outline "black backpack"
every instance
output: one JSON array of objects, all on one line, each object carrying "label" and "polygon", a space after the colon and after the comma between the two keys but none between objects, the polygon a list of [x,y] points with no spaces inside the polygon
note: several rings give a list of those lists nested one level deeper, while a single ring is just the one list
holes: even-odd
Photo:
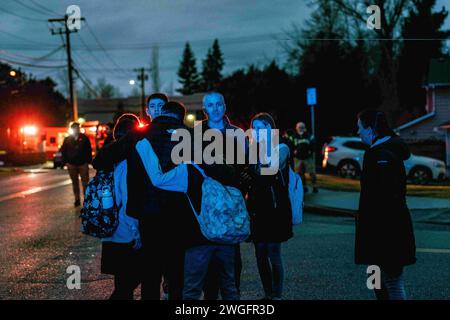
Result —
[{"label": "black backpack", "polygon": [[[97,171],[97,173],[88,184],[82,209],[80,214],[81,222],[81,229],[82,233],[88,235],[99,238],[104,238],[112,236],[117,228],[119,221],[118,215],[119,211],[115,201],[114,192],[114,172]],[[103,202],[102,202],[104,193],[109,193],[112,198],[113,205],[107,209],[103,208]]]}]

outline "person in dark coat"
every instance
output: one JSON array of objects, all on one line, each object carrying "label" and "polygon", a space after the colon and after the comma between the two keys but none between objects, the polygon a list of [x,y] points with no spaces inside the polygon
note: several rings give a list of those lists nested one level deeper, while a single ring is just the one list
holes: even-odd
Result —
[{"label": "person in dark coat", "polygon": [[113,122],[108,122],[106,125],[106,137],[104,141],[102,146],[106,146],[113,142],[114,142],[113,131],[115,126]]},{"label": "person in dark coat", "polygon": [[410,157],[410,152],[405,142],[396,135],[389,127],[384,113],[376,110],[369,109],[361,112],[358,116],[358,132],[363,142],[369,145],[370,149],[365,153],[361,181],[361,190],[359,208],[356,220],[355,263],[359,264],[379,266],[381,273],[381,289],[374,289],[378,299],[406,299],[403,278],[403,267],[416,263],[416,252],[414,232],[410,213],[406,203],[406,175],[403,161]]},{"label": "person in dark coat", "polygon": [[[279,151],[279,168],[274,175],[262,175],[262,164],[258,161],[257,165],[250,166],[249,176],[251,176],[249,186],[247,207],[251,218],[251,239],[254,243],[258,269],[265,293],[264,299],[278,300],[282,298],[282,294],[284,274],[284,269],[281,254],[281,244],[293,237],[292,226],[292,214],[288,191],[289,171],[289,147],[281,141],[276,147]],[[255,131],[276,129],[273,118],[268,114],[262,113],[255,116],[252,120],[252,127]],[[261,137],[257,135],[253,142],[261,144]],[[268,141],[268,145],[272,145],[273,141]]]},{"label": "person in dark coat", "polygon": [[[109,300],[133,300],[134,291],[141,281],[140,274],[136,272],[142,263],[141,258],[142,253],[140,252],[141,242],[138,220],[132,218],[126,215],[127,193],[127,160],[124,160],[114,166],[114,178],[115,198],[116,204],[119,209],[119,223],[112,237],[102,238],[101,273],[114,275],[114,290]],[[127,134],[126,133],[138,127],[139,123],[139,119],[133,114],[124,114],[118,119],[113,131],[113,139],[118,140]]]},{"label": "person in dark coat", "polygon": [[72,134],[66,137],[61,148],[62,157],[65,164],[67,164],[68,172],[72,182],[73,193],[75,199],[74,206],[77,207],[81,205],[79,178],[80,176],[83,190],[83,194],[85,194],[89,179],[89,165],[92,160],[92,148],[89,139],[85,134],[81,133],[80,124],[74,121],[71,125]]},{"label": "person in dark coat", "polygon": [[[207,241],[200,244],[192,245],[186,250],[185,263],[185,278],[183,298],[187,300],[199,300],[203,291],[205,300],[216,300],[220,291],[223,300],[239,300],[240,273],[242,266],[239,245],[228,245]],[[234,158],[233,165],[227,163],[226,156],[232,151],[227,149],[227,141],[233,138],[234,156],[238,154],[237,148],[241,148],[241,155],[245,156],[244,145],[240,145],[235,137],[230,135],[230,131],[236,133],[242,130],[231,124],[225,114],[226,108],[224,97],[219,92],[210,92],[203,97],[203,107],[207,119],[195,127],[193,131],[194,137],[193,151],[194,159],[196,154],[203,155],[209,143],[202,138],[204,133],[208,131],[213,131],[223,136],[223,149],[221,153],[215,151],[213,156],[224,160],[222,164],[215,161],[207,164],[205,158],[200,166],[205,172],[207,176],[212,178],[227,186],[239,187],[238,167]],[[204,181],[199,179],[189,179],[189,189],[194,191],[193,201],[201,203],[201,193],[195,193],[195,190],[201,190],[201,186],[190,180]],[[197,141],[201,142],[198,146]],[[195,209],[199,212],[199,208]]]}]

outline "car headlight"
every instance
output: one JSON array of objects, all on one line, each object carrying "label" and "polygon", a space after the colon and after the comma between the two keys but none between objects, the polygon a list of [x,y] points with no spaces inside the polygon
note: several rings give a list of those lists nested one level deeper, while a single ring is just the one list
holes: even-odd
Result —
[{"label": "car headlight", "polygon": [[434,162],[434,166],[437,168],[445,168],[445,163],[443,162]]}]

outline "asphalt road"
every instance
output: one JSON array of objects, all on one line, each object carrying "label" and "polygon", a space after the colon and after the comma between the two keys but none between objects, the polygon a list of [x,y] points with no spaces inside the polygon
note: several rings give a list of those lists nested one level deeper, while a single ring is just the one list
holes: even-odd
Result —
[{"label": "asphalt road", "polygon": [[[100,240],[82,235],[79,230],[79,210],[72,207],[73,198],[66,171],[51,171],[0,177],[0,299],[106,299],[112,291],[112,278],[99,273]],[[285,299],[373,299],[373,293],[365,287],[365,267],[353,265],[354,222],[351,218],[306,214],[304,224],[295,228],[295,237],[283,246],[283,255],[285,263]],[[415,227],[418,251],[418,264],[406,268],[405,277],[408,294],[411,299],[450,299],[450,226],[427,224],[416,222]],[[258,299],[262,291],[257,271],[252,244],[245,243],[242,247],[244,269],[242,275],[242,299]],[[81,268],[82,282],[80,290],[69,290],[66,285],[67,267],[75,264]]]}]

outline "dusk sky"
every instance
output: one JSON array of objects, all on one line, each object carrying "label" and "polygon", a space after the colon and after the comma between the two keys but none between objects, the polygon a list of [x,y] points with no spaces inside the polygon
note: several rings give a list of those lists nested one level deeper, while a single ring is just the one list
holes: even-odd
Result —
[{"label": "dusk sky", "polygon": [[[301,26],[311,13],[306,0],[107,0],[80,0],[76,1],[58,0],[2,0],[0,4],[0,51],[0,57],[16,61],[45,65],[65,65],[66,58],[65,51],[61,50],[45,60],[33,60],[29,59],[43,56],[62,45],[60,36],[51,35],[47,19],[63,15],[69,5],[75,4],[80,7],[82,16],[86,18],[89,29],[85,24],[77,34],[72,34],[73,60],[84,76],[94,82],[101,76],[119,88],[124,97],[131,93],[132,87],[128,84],[128,80],[137,78],[132,68],[150,67],[151,48],[154,43],[159,45],[162,90],[170,92],[177,84],[177,71],[185,42],[190,41],[197,59],[197,67],[201,70],[201,62],[214,39],[219,38],[225,60],[225,74],[250,64],[265,65],[274,58],[282,64],[286,59],[278,38],[282,36],[283,32],[290,29],[294,23]],[[40,78],[48,75],[58,80],[66,69],[39,69],[23,67],[27,72],[31,72]],[[440,0],[437,5],[450,7],[450,0]],[[448,18],[446,26],[450,28],[450,22]],[[118,66],[127,70],[115,70]],[[150,83],[145,88],[150,91]],[[107,55],[101,48],[106,48]]]}]

